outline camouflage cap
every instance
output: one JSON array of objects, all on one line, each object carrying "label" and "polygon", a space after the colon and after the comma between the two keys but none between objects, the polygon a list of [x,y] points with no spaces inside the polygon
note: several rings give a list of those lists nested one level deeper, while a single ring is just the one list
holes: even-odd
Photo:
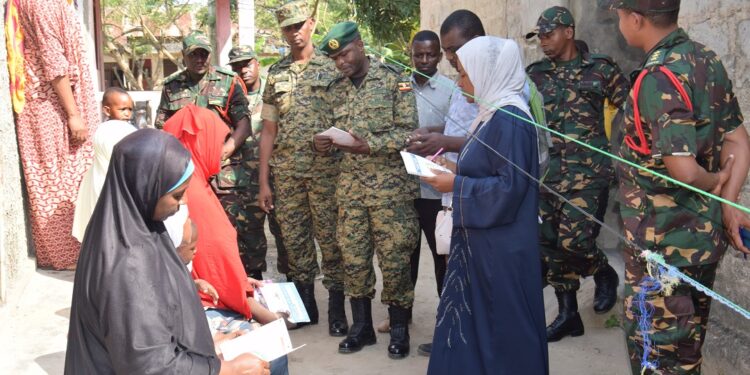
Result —
[{"label": "camouflage cap", "polygon": [[252,47],[248,45],[241,45],[231,49],[228,55],[229,60],[229,64],[232,64],[238,62],[255,59],[256,55]]},{"label": "camouflage cap", "polygon": [[352,21],[344,21],[333,26],[323,39],[319,48],[322,54],[327,56],[339,52],[353,41],[360,37],[357,24]]},{"label": "camouflage cap", "polygon": [[533,30],[526,34],[526,39],[529,39],[539,34],[545,34],[550,32],[561,26],[575,27],[575,22],[571,13],[567,8],[560,6],[556,6],[549,8],[542,13],[538,19],[536,26]]},{"label": "camouflage cap", "polygon": [[680,0],[615,0],[611,2],[610,9],[629,9],[643,14],[654,13],[662,13],[675,11],[680,9]]},{"label": "camouflage cap", "polygon": [[209,39],[202,31],[193,31],[184,38],[182,43],[183,47],[183,52],[188,54],[193,51],[197,49],[202,49],[207,50],[210,54],[213,50]]},{"label": "camouflage cap", "polygon": [[308,5],[306,0],[294,0],[286,3],[276,10],[276,15],[278,23],[281,28],[306,21],[311,15]]}]

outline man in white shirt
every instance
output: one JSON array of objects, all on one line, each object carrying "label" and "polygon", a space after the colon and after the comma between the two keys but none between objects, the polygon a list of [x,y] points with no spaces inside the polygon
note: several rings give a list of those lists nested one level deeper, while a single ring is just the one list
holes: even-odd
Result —
[{"label": "man in white shirt", "polygon": [[[454,85],[452,89],[447,113],[432,104],[430,99],[425,100],[425,104],[434,110],[443,111],[444,121],[440,124],[424,126],[422,122],[422,113],[419,100],[426,97],[420,94],[419,87],[415,85],[414,90],[417,95],[420,126],[410,137],[410,144],[407,151],[424,156],[431,156],[442,149],[446,158],[451,161],[455,162],[458,154],[467,136],[467,131],[478,114],[478,105],[468,103],[458,88]],[[440,30],[441,46],[446,58],[455,70],[457,62],[456,51],[473,38],[486,35],[480,18],[473,12],[466,10],[457,10],[447,17],[443,23]],[[418,354],[429,356],[431,349],[431,344],[419,344]],[[442,206],[450,207],[452,200],[452,193],[447,193],[442,196]],[[440,81],[436,81],[437,84],[443,86]]]}]

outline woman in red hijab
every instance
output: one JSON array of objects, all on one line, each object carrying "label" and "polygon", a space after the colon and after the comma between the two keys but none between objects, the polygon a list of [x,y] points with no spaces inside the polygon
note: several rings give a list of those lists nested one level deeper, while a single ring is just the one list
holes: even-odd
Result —
[{"label": "woman in red hijab", "polygon": [[174,135],[190,152],[196,169],[187,191],[187,204],[191,219],[195,224],[199,234],[197,242],[197,252],[193,261],[193,278],[202,279],[214,286],[219,296],[219,303],[214,303],[212,297],[200,292],[201,300],[204,306],[233,311],[242,315],[249,320],[252,316],[248,298],[253,291],[239,256],[236,231],[228,219],[224,210],[209,184],[209,179],[220,171],[222,147],[231,130],[215,113],[191,104],[177,112],[165,123],[163,130]]}]

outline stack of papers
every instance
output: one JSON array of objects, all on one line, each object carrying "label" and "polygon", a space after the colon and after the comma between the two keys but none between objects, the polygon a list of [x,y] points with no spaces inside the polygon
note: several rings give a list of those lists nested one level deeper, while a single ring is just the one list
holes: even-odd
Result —
[{"label": "stack of papers", "polygon": [[432,169],[445,172],[452,173],[450,170],[427,159],[422,157],[402,150],[400,153],[408,174],[424,177],[434,177],[435,175],[432,171]]}]

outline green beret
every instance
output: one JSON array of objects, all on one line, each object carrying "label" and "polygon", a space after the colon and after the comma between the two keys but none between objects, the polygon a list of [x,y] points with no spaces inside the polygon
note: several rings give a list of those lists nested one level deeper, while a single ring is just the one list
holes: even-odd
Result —
[{"label": "green beret", "polygon": [[254,59],[257,57],[252,47],[247,45],[241,45],[231,49],[228,55],[229,60],[229,64],[232,64],[238,62]]},{"label": "green beret", "polygon": [[610,5],[611,9],[627,9],[638,12],[643,14],[664,13],[676,11],[680,9],[680,0],[613,0]]},{"label": "green beret", "polygon": [[203,32],[199,31],[191,31],[183,40],[182,44],[184,53],[188,54],[197,49],[203,49],[211,53],[213,50],[209,39]]},{"label": "green beret", "polygon": [[311,15],[308,5],[306,0],[294,0],[286,3],[276,10],[276,15],[278,23],[281,28],[306,21]]},{"label": "green beret", "polygon": [[337,24],[333,26],[323,39],[319,48],[322,54],[327,56],[338,53],[349,44],[360,37],[357,24],[351,21],[345,21]]},{"label": "green beret", "polygon": [[536,26],[533,30],[526,34],[526,39],[529,39],[539,34],[546,34],[554,30],[560,26],[575,27],[575,22],[571,13],[567,8],[560,6],[556,6],[549,8],[542,13],[538,19]]}]

